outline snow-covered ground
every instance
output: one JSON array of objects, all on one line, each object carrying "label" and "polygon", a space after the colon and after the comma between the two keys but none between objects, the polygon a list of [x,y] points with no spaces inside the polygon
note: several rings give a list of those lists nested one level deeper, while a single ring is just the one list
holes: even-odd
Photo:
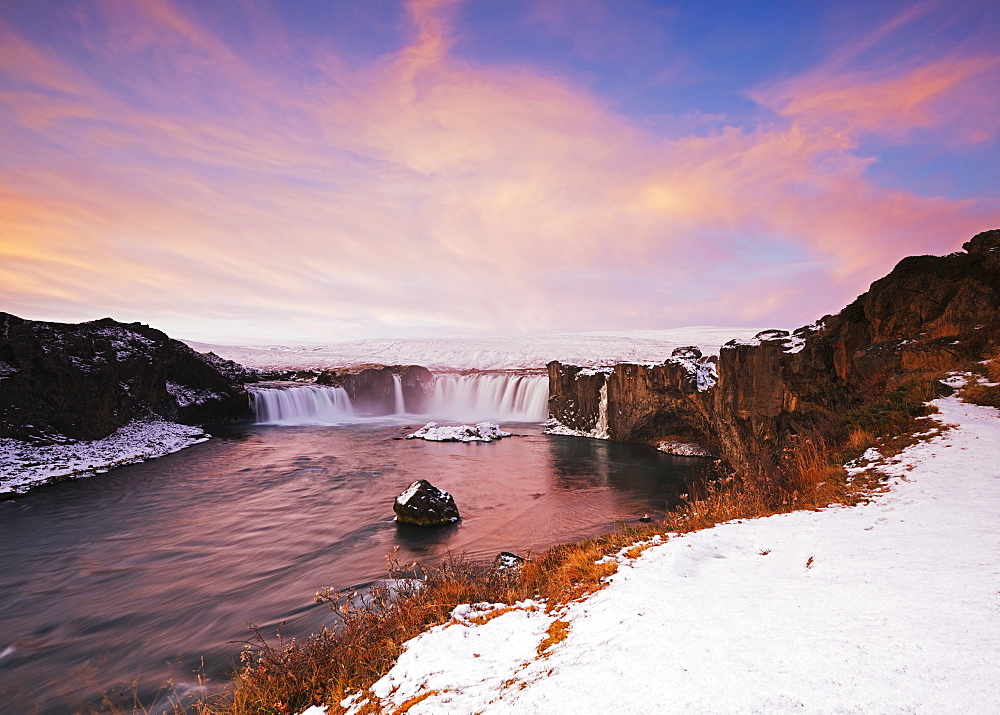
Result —
[{"label": "snow-covered ground", "polygon": [[202,429],[165,421],[137,421],[126,425],[102,440],[70,442],[64,444],[40,445],[7,438],[0,438],[0,495],[25,492],[34,486],[58,479],[85,477],[104,472],[115,467],[165,455],[210,439]]},{"label": "snow-covered ground", "polygon": [[[865,506],[800,512],[728,524],[662,541],[632,560],[620,554],[621,567],[604,590],[552,613],[527,603],[480,625],[460,616],[413,639],[392,670],[372,688],[387,713],[410,700],[409,713],[762,713],[785,712],[874,713],[1000,713],[1000,470],[1000,411],[963,403],[955,396],[935,401],[941,412],[932,419],[956,426],[876,465],[892,477],[890,490]],[[538,646],[556,620],[568,623],[568,637],[539,654]]]},{"label": "snow-covered ground", "polygon": [[675,347],[692,345],[700,347],[705,354],[717,354],[721,345],[732,339],[750,339],[760,330],[756,328],[689,327],[677,329],[522,336],[407,339],[369,339],[315,346],[230,346],[184,341],[198,352],[211,352],[249,367],[264,369],[320,369],[365,364],[419,364],[434,370],[487,370],[542,369],[551,359],[587,367],[613,365],[618,362],[663,362]]}]

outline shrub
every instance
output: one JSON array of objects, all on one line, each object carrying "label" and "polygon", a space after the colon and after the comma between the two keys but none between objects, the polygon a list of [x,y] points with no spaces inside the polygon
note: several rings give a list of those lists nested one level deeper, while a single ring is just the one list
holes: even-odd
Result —
[{"label": "shrub", "polygon": [[1000,386],[996,385],[991,385],[973,384],[963,389],[962,394],[963,400],[974,404],[993,407],[1000,408]]},{"label": "shrub", "polygon": [[954,393],[954,389],[938,380],[922,379],[909,382],[890,391],[870,402],[844,414],[842,418],[842,433],[845,438],[858,429],[871,434],[878,435],[901,430],[914,418],[927,414],[925,403],[933,399]]}]

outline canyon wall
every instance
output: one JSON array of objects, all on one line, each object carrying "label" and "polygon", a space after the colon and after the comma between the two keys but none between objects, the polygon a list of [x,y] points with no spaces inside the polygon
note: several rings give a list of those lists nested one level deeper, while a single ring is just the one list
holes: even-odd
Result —
[{"label": "canyon wall", "polygon": [[726,343],[715,366],[694,348],[679,349],[660,365],[621,364],[602,372],[554,362],[549,364],[550,414],[560,430],[621,441],[650,443],[673,442],[694,444],[720,457],[738,470],[772,460],[783,449],[792,448],[798,436],[837,424],[841,414],[874,396],[919,376],[957,368],[971,360],[980,360],[1000,345],[1000,229],[980,233],[962,247],[966,250],[945,256],[918,256],[906,258],[843,311],[793,332],[765,331],[752,340]]},{"label": "canyon wall", "polygon": [[[417,365],[401,366],[372,366],[358,369],[322,371],[315,379],[316,384],[343,387],[347,393],[356,412],[367,415],[389,415],[403,412],[424,413],[433,391],[435,377],[427,368]],[[405,404],[405,410],[400,409],[399,399]]]}]

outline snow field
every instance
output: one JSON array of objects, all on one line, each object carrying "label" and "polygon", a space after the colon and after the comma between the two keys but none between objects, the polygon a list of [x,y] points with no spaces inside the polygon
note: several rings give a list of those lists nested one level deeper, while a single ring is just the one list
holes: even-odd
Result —
[{"label": "snow field", "polygon": [[718,354],[720,346],[731,339],[751,339],[760,329],[695,326],[677,329],[515,336],[391,339],[373,339],[309,346],[232,346],[183,341],[199,352],[210,351],[246,366],[263,369],[320,369],[367,364],[419,364],[434,370],[516,370],[520,369],[541,370],[552,360],[588,367],[612,365],[619,362],[662,363],[676,347],[696,345],[706,354]]},{"label": "snow field", "polygon": [[[709,713],[808,712],[851,713],[1000,713],[1000,694],[996,675],[1000,661],[1000,471],[1000,411],[968,404],[953,396],[934,401],[941,412],[931,418],[956,427],[909,448],[878,468],[892,476],[890,490],[866,505],[794,513],[727,524],[654,543],[633,560],[618,555],[621,566],[606,588],[553,614],[521,608],[507,611],[483,624],[455,621],[413,638],[394,668],[372,688],[386,712],[423,695],[408,711],[413,715],[432,713],[579,713],[594,712]],[[540,655],[535,651],[555,618],[569,622],[569,636]]]}]

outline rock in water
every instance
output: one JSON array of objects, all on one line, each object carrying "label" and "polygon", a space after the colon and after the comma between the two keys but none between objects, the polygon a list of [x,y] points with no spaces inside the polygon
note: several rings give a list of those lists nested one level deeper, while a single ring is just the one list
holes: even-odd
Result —
[{"label": "rock in water", "polygon": [[460,517],[455,501],[451,494],[436,487],[426,480],[419,480],[412,483],[395,501],[394,506],[397,522],[425,526],[435,526],[451,524],[458,521]]},{"label": "rock in water", "polygon": [[439,426],[434,422],[430,422],[422,428],[413,433],[407,435],[405,439],[422,439],[430,441],[448,442],[452,441],[469,442],[490,442],[512,436],[511,433],[502,431],[497,423],[486,422],[477,424],[474,428],[467,425],[455,426]]}]

